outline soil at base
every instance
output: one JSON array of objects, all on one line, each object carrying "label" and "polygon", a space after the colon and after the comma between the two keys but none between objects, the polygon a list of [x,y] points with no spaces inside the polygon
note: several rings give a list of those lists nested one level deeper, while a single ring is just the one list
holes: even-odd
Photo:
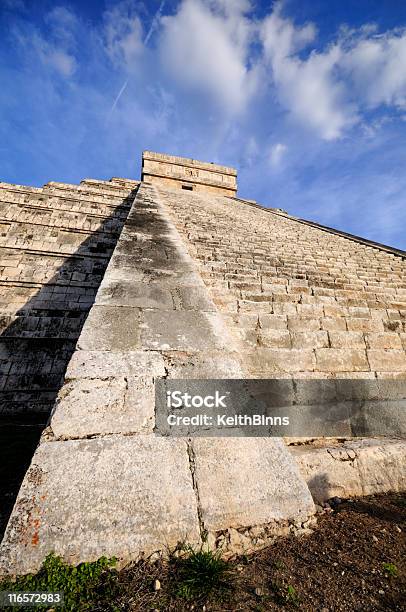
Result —
[{"label": "soil at base", "polygon": [[[217,595],[206,600],[186,601],[176,595],[176,576],[168,563],[160,560],[153,564],[142,562],[122,570],[118,577],[124,592],[116,603],[120,609],[137,612],[155,610],[182,612],[187,610],[232,611],[298,610],[324,612],[349,612],[402,611],[406,610],[405,577],[406,543],[406,494],[387,494],[333,504],[318,515],[318,525],[310,536],[283,538],[259,553],[234,559],[231,564],[235,574],[233,587],[223,599]],[[160,580],[161,588],[154,592],[154,579]]]}]

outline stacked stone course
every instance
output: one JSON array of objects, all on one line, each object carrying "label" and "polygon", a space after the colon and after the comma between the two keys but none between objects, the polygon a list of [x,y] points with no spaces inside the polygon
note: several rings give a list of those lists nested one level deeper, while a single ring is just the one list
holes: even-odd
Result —
[{"label": "stacked stone course", "polygon": [[201,273],[214,301],[226,318],[229,328],[238,342],[245,366],[252,377],[361,378],[406,378],[406,267],[402,256],[298,222],[287,215],[230,199],[213,197],[205,194],[187,194],[171,192],[161,187],[160,192],[170,211],[177,228],[188,243],[192,254],[199,262]]},{"label": "stacked stone course", "polygon": [[115,245],[126,217],[138,183],[134,181],[89,181],[83,181],[79,186],[52,182],[41,188],[36,188],[0,183],[0,330],[1,388],[0,414],[39,413],[46,419],[62,381],[66,367]]}]

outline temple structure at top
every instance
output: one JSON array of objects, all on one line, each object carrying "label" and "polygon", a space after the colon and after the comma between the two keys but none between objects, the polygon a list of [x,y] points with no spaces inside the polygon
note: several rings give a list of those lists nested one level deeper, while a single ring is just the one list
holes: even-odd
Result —
[{"label": "temple structure at top", "polygon": [[237,190],[237,171],[233,168],[181,157],[148,151],[144,151],[142,158],[142,175],[141,179],[143,182],[165,184],[170,188],[177,187],[186,191],[209,192],[232,197],[236,196]]}]

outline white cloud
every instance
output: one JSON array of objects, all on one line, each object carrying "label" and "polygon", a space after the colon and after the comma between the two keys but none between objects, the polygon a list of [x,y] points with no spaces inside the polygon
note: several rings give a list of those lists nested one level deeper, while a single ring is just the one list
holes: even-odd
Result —
[{"label": "white cloud", "polygon": [[45,18],[46,22],[51,24],[55,28],[65,28],[65,34],[67,29],[71,29],[73,27],[77,24],[77,18],[75,14],[65,6],[60,5],[55,7],[49,11]]},{"label": "white cloud", "polygon": [[295,27],[290,20],[282,18],[280,14],[281,5],[279,5],[272,14],[265,19],[261,28],[261,36],[264,48],[264,56],[272,71],[272,77],[280,101],[299,122],[317,131],[323,139],[330,140],[339,137],[344,129],[357,121],[355,111],[346,100],[344,87],[336,77],[335,70],[342,56],[342,51],[338,45],[333,45],[323,52],[312,51],[306,59],[301,59],[297,54],[316,38],[316,30],[312,23],[300,28]]},{"label": "white cloud", "polygon": [[160,46],[161,59],[166,70],[178,83],[200,93],[208,94],[230,114],[237,113],[243,110],[248,100],[255,90],[257,82],[257,73],[255,68],[247,68],[250,41],[254,30],[252,22],[243,14],[249,7],[249,3],[240,0],[236,3],[224,0],[216,0],[206,4],[198,0],[183,0],[176,15],[163,17],[161,21],[163,30],[161,35]]},{"label": "white cloud", "polygon": [[69,78],[74,74],[77,68],[77,62],[73,54],[66,49],[61,45],[55,44],[47,40],[36,31],[32,32],[28,35],[20,31],[15,30],[14,35],[20,46],[31,53],[35,54],[43,65],[50,67],[64,77]]},{"label": "white cloud", "polygon": [[374,35],[368,39],[361,36],[361,40],[351,42],[350,48],[346,50],[343,60],[343,68],[348,72],[356,91],[357,96],[361,98],[368,107],[375,108],[381,105],[393,106],[406,109],[406,31],[398,31],[389,32],[384,35]]},{"label": "white cloud", "polygon": [[134,68],[144,49],[143,40],[143,30],[141,21],[138,15],[134,13],[134,5],[130,2],[125,1],[119,3],[111,10],[106,12],[104,16],[105,20],[105,33],[106,51],[112,62],[118,67],[130,70]]},{"label": "white cloud", "polygon": [[44,64],[48,64],[63,76],[65,77],[69,77],[73,75],[76,69],[77,65],[76,59],[74,57],[63,50],[51,46],[42,40],[40,52],[41,58]]},{"label": "white cloud", "polygon": [[74,13],[62,6],[57,6],[44,15],[44,21],[47,25],[46,32],[41,34],[40,30],[24,21],[19,21],[12,29],[12,34],[27,58],[36,57],[45,66],[50,68],[66,78],[72,77],[77,69],[78,65],[75,55],[77,28],[78,21]]},{"label": "white cloud", "polygon": [[[271,70],[271,79],[280,102],[299,123],[312,128],[325,140],[333,140],[340,137],[350,128],[361,121],[363,112],[367,109],[374,109],[384,105],[402,109],[406,109],[406,31],[393,30],[378,36],[376,24],[367,24],[355,30],[342,29],[335,42],[322,49],[312,49],[317,43],[315,26],[311,23],[299,28],[290,19],[282,16],[283,3],[278,3],[271,14],[264,19],[260,27],[265,62]],[[310,48],[307,56],[302,52]]]},{"label": "white cloud", "polygon": [[286,152],[288,147],[282,143],[278,143],[270,147],[269,158],[269,162],[272,168],[276,168],[280,165],[281,161]]}]

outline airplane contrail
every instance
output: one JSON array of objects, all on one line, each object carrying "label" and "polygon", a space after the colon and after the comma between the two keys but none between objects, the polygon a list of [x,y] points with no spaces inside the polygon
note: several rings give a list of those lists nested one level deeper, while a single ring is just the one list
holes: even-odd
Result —
[{"label": "airplane contrail", "polygon": [[[147,45],[151,37],[157,26],[158,21],[166,4],[166,0],[162,0],[160,5],[152,20],[151,25],[145,37],[144,41],[144,45]],[[128,84],[128,78],[123,85],[114,101],[109,113],[109,118],[116,107],[118,102],[125,90]]]},{"label": "airplane contrail", "polygon": [[159,8],[155,14],[152,20],[152,22],[149,30],[145,37],[144,41],[144,45],[147,45],[151,36],[155,30],[156,29],[159,18],[161,15],[163,10],[166,3],[166,0],[162,0],[162,1]]},{"label": "airplane contrail", "polygon": [[128,79],[127,79],[121,88],[113,103],[113,104],[110,110],[109,116],[111,116],[111,115],[115,108],[119,100],[126,88],[128,83]]}]

